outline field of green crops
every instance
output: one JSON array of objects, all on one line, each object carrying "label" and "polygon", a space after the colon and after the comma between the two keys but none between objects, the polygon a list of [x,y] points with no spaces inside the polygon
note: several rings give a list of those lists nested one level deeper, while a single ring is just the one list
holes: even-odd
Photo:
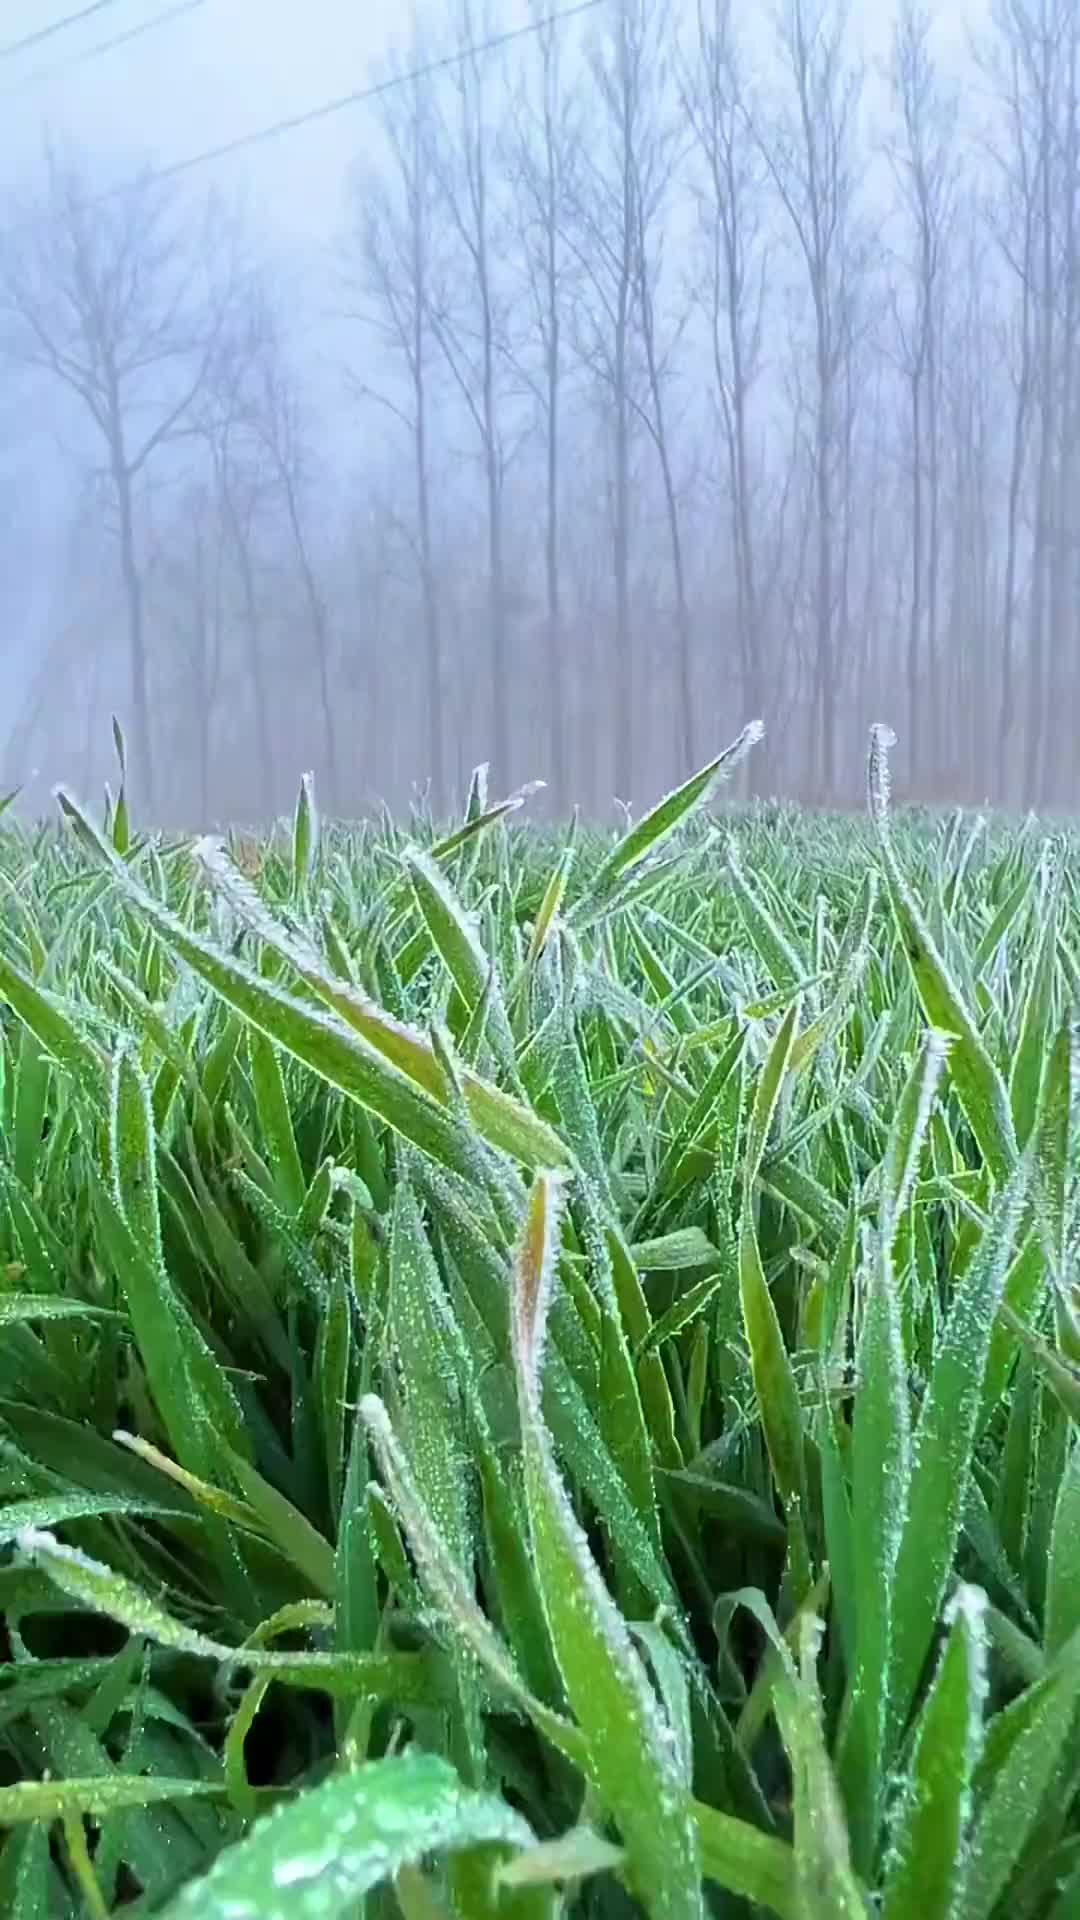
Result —
[{"label": "field of green crops", "polygon": [[171,1920],[525,1920],[780,1916],[784,1920],[1070,1920],[1080,1909],[1080,1301],[1074,1287],[1080,1195],[1074,1018],[1080,992],[1080,841],[1037,824],[889,814],[886,734],[874,732],[864,822],[717,805],[746,739],[622,834],[529,828],[526,795],[499,804],[478,775],[459,821],[321,827],[307,781],[291,824],[264,841],[151,841],[138,835],[121,792],[100,821],[62,793],[59,825],[0,828],[0,1907],[9,1920],[161,1914]]}]

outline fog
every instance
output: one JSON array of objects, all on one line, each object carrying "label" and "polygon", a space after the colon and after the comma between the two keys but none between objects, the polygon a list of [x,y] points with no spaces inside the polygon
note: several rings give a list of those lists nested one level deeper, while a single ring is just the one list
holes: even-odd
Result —
[{"label": "fog", "polygon": [[478,760],[499,788],[543,778],[547,813],[643,805],[761,716],[767,740],[748,765],[751,789],[820,804],[858,803],[867,724],[883,717],[897,727],[897,793],[916,800],[1069,810],[1080,802],[1080,436],[1080,0],[994,0],[968,8],[851,10],[820,0],[748,9],[724,0],[430,0],[410,16],[390,0],[82,0],[8,0],[0,42],[0,594],[4,638],[2,778],[38,810],[60,776],[90,792],[115,774],[110,716],[121,719],[140,817],[187,827],[270,818],[312,767],[326,809],[348,815],[426,795],[440,813],[457,803]]}]

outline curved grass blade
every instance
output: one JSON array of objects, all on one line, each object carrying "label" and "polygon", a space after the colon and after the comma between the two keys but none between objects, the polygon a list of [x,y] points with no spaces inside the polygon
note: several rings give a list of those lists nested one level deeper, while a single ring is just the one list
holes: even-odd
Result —
[{"label": "curved grass blade", "polygon": [[276,1048],[259,1028],[253,1025],[248,1030],[248,1048],[262,1143],[267,1164],[273,1176],[279,1204],[291,1215],[299,1215],[306,1199],[307,1185],[297,1146],[283,1074]]},{"label": "curved grass blade", "polygon": [[1080,1690],[1080,1632],[1068,1641],[1045,1676],[999,1714],[988,1728],[982,1763],[976,1774],[977,1818],[970,1844],[965,1881],[955,1909],[956,1920],[992,1920],[1054,1780],[1063,1766],[1070,1765],[1075,1774],[1075,1758],[1072,1754]]},{"label": "curved grass blade", "polygon": [[434,945],[470,1018],[482,1007],[486,1009],[485,1030],[502,1073],[511,1075],[515,1073],[513,1040],[495,977],[493,964],[484,949],[478,930],[434,862],[417,848],[409,848],[403,856],[419,910]]},{"label": "curved grass blade", "polygon": [[480,1608],[426,1508],[407,1457],[391,1425],[385,1406],[377,1396],[367,1395],[360,1403],[360,1413],[371,1439],[381,1471],[419,1569],[423,1585],[450,1626],[467,1645],[495,1685],[528,1716],[553,1747],[578,1767],[585,1764],[585,1744],[577,1727],[531,1694],[518,1674],[509,1651]]},{"label": "curved grass blade", "polygon": [[0,996],[35,1037],[44,1051],[75,1080],[97,1110],[104,1114],[106,1103],[107,1065],[105,1055],[97,1044],[83,1032],[74,1013],[60,997],[41,987],[7,955],[0,953]]},{"label": "curved grass blade", "polygon": [[880,1920],[951,1920],[966,1864],[966,1843],[972,1803],[972,1778],[983,1740],[983,1714],[987,1695],[985,1597],[978,1589],[961,1587],[952,1603],[950,1628],[930,1692],[920,1714],[903,1797],[893,1831]]},{"label": "curved grass blade", "polygon": [[27,1527],[17,1537],[16,1546],[43,1569],[59,1590],[79,1606],[114,1620],[133,1634],[168,1649],[218,1663],[228,1669],[249,1669],[296,1687],[320,1689],[343,1697],[387,1698],[400,1705],[431,1706],[448,1698],[445,1677],[431,1658],[410,1653],[362,1654],[308,1652],[270,1652],[252,1645],[229,1646],[177,1621],[132,1581],[76,1549],[63,1546],[49,1533]]},{"label": "curved grass blade", "polygon": [[811,1611],[801,1611],[792,1627],[799,1637],[797,1663],[764,1597],[757,1589],[742,1589],[729,1597],[729,1606],[743,1605],[759,1624],[775,1655],[772,1665],[772,1703],[791,1769],[794,1833],[795,1908],[800,1920],[867,1920],[867,1910],[851,1864],[846,1824],[825,1742],[820,1694],[815,1671],[823,1624]]},{"label": "curved grass blade", "polygon": [[1080,1446],[1074,1436],[1068,1451],[1057,1494],[1050,1543],[1045,1614],[1044,1643],[1048,1656],[1056,1655],[1080,1627]]},{"label": "curved grass blade", "polygon": [[96,1778],[30,1781],[26,1780],[0,1788],[0,1825],[15,1825],[38,1820],[50,1821],[68,1814],[85,1814],[100,1820],[121,1810],[193,1797],[219,1797],[225,1792],[222,1784],[212,1781],[114,1773]]},{"label": "curved grass blade", "polygon": [[396,1189],[391,1219],[389,1257],[390,1318],[399,1357],[402,1404],[408,1434],[409,1454],[423,1499],[443,1540],[463,1569],[470,1564],[472,1545],[467,1509],[468,1467],[464,1454],[461,1411],[448,1330],[443,1323],[448,1313],[442,1279],[424,1229],[419,1207],[404,1181]]},{"label": "curved grass blade", "polygon": [[0,1327],[18,1324],[22,1322],[71,1319],[116,1320],[124,1316],[79,1300],[59,1296],[12,1293],[0,1293]]},{"label": "curved grass blade", "polygon": [[570,917],[576,924],[606,907],[627,878],[648,855],[655,853],[707,798],[719,779],[732,772],[763,735],[764,729],[760,720],[748,724],[731,745],[681,786],[668,795],[618,842],[571,910]]},{"label": "curved grass blade", "polygon": [[804,1488],[803,1426],[798,1391],[777,1312],[762,1265],[753,1212],[753,1185],[758,1173],[796,1033],[799,1009],[797,1000],[790,1007],[775,1036],[758,1085],[747,1133],[744,1162],[744,1186],[738,1248],[739,1283],[743,1322],[751,1359],[751,1369],[775,1481],[785,1503],[802,1498]]},{"label": "curved grass blade", "polygon": [[697,1840],[690,1812],[690,1796],[674,1759],[672,1735],[625,1625],[604,1584],[559,1477],[540,1406],[540,1373],[553,1273],[558,1247],[560,1199],[557,1175],[540,1174],[533,1184],[515,1265],[512,1317],[512,1340],[521,1421],[528,1517],[539,1586],[553,1646],[569,1699],[587,1740],[589,1774],[598,1797],[616,1819],[627,1855],[628,1877],[651,1916],[687,1916],[703,1913]]},{"label": "curved grass blade", "polygon": [[1051,1016],[1057,945],[1058,903],[1061,873],[1055,868],[1051,875],[1039,913],[1041,932],[1030,968],[1030,977],[1022,1009],[1020,1027],[1012,1057],[1009,1091],[1014,1125],[1019,1146],[1025,1147],[1036,1122],[1046,1058],[1046,1040]]},{"label": "curved grass blade", "polygon": [[158,1208],[157,1160],[150,1089],[129,1048],[123,1046],[116,1056],[110,1093],[109,1132],[111,1192],[99,1181],[94,1186],[99,1227],[128,1306],[142,1364],[175,1453],[185,1467],[201,1477],[206,1471],[208,1441],[215,1432],[240,1451],[249,1445],[232,1385],[174,1288],[164,1263]]},{"label": "curved grass blade", "polygon": [[535,966],[544,950],[553,926],[560,911],[576,854],[576,846],[571,842],[565,846],[550,876],[531,932],[526,964],[530,968]]},{"label": "curved grass blade", "polygon": [[888,749],[894,739],[887,728],[872,728],[869,770],[870,806],[896,926],[928,1024],[951,1036],[948,1070],[973,1133],[995,1180],[1006,1180],[1017,1160],[1017,1144],[1006,1086],[956,985],[951,978],[900,867],[893,844],[888,815]]},{"label": "curved grass blade", "polygon": [[1072,1165],[1072,1128],[1077,1070],[1077,1035],[1071,1018],[1067,1016],[1060,1024],[1046,1060],[1035,1127],[1037,1173],[1034,1198],[1041,1240],[1054,1278],[1060,1280],[1064,1276],[1069,1226],[1069,1182]]},{"label": "curved grass blade", "polygon": [[805,959],[795,952],[788,937],[759,897],[758,892],[745,874],[734,839],[727,849],[727,866],[728,876],[749,938],[779,991],[786,994],[798,994],[809,972]]},{"label": "curved grass blade", "polygon": [[926,1657],[952,1565],[963,1514],[991,1334],[1026,1197],[1029,1169],[1025,1159],[999,1197],[975,1255],[956,1286],[944,1331],[940,1336],[913,1438],[913,1459],[906,1519],[895,1563],[893,1649],[890,1702],[894,1726],[899,1729],[907,1715]]},{"label": "curved grass blade", "polygon": [[[195,932],[137,882],[127,867],[114,868],[116,879],[162,939],[236,1011],[332,1085],[365,1106],[427,1154],[473,1181],[477,1175],[476,1147],[449,1110],[453,1097],[430,1043],[400,1025],[349,986],[329,978],[319,956],[281,930],[252,888],[227,866],[222,853],[203,844],[199,849],[208,873],[252,932],[281,955],[334,1011],[321,1012],[264,978]],[[556,1133],[520,1102],[467,1072],[461,1077],[472,1126],[492,1145],[529,1165],[568,1165],[571,1159]],[[60,791],[60,804],[94,857],[111,864],[116,858],[72,796]]]},{"label": "curved grass blade", "polygon": [[889,1683],[895,1632],[894,1572],[908,1509],[911,1466],[907,1375],[901,1335],[899,1307],[887,1223],[879,1234],[857,1356],[857,1385],[853,1415],[852,1451],[851,1570],[855,1609],[855,1654],[850,1686],[849,1714],[840,1753],[840,1774],[851,1827],[854,1858],[864,1876],[869,1873],[877,1844],[881,1816]]},{"label": "curved grass blade", "polygon": [[121,1495],[76,1492],[48,1494],[8,1502],[0,1507],[0,1543],[7,1544],[27,1529],[48,1530],[80,1519],[130,1516],[149,1518],[176,1517],[176,1509]]},{"label": "curved grass blade", "polygon": [[240,1914],[302,1913],[305,1920],[346,1920],[366,1893],[390,1879],[400,1868],[431,1855],[479,1847],[528,1848],[534,1838],[524,1819],[496,1796],[466,1790],[451,1766],[434,1755],[418,1753],[378,1760],[328,1780],[273,1810],[241,1841],[224,1851],[205,1876],[189,1885],[167,1909],[162,1920],[236,1920]]}]

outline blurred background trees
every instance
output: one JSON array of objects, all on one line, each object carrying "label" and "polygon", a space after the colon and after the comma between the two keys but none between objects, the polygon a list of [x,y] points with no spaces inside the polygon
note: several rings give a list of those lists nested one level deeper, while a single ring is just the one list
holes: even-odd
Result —
[{"label": "blurred background trees", "polygon": [[[0,219],[0,348],[6,463],[0,573],[9,632],[38,610],[34,666],[9,716],[4,774],[38,798],[58,773],[105,777],[111,709],[126,719],[141,807],[183,825],[268,816],[290,800],[299,766],[314,765],[326,807],[350,813],[424,789],[442,810],[484,758],[498,786],[546,777],[550,811],[643,803],[758,713],[769,729],[756,787],[825,804],[858,801],[866,724],[888,716],[901,734],[897,784],[913,798],[1055,808],[1080,803],[1080,763],[1071,747],[1080,705],[1080,139],[1076,0],[997,0],[973,50],[948,41],[918,0],[898,0],[887,57],[869,59],[838,0],[782,0],[767,31],[729,0],[608,0],[557,25],[536,0],[532,32],[507,41],[495,0],[431,0],[374,113],[367,110],[317,286],[270,255],[258,220],[227,208],[201,175],[102,183],[72,155],[48,154],[38,186]],[[36,481],[22,429],[44,414],[80,489],[47,584],[21,528],[20,493]]]}]

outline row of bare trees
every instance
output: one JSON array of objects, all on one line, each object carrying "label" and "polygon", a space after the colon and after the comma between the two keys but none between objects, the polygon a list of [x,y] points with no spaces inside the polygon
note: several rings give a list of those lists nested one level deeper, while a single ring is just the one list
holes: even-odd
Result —
[{"label": "row of bare trees", "polygon": [[[76,530],[7,760],[12,776],[78,755],[93,779],[110,702],[128,714],[143,805],[164,817],[267,816],[286,803],[299,763],[315,763],[328,805],[345,811],[425,785],[442,809],[480,757],[502,782],[543,774],[554,808],[646,799],[758,713],[770,742],[753,775],[759,788],[832,803],[855,798],[865,723],[885,714],[902,729],[912,796],[1055,808],[1080,803],[1072,733],[1080,708],[1080,0],[995,0],[977,46],[959,56],[916,0],[900,0],[886,57],[869,57],[839,0],[781,0],[769,34],[748,30],[733,0],[614,0],[562,26],[541,17],[512,51],[480,51],[501,23],[481,0],[433,0],[348,181],[335,242],[301,287],[259,259],[239,219],[146,179],[104,196],[54,156],[43,189],[0,233],[0,351],[11,448],[24,415],[50,395],[69,466],[85,473]],[[474,49],[431,76],[432,55]]]}]

